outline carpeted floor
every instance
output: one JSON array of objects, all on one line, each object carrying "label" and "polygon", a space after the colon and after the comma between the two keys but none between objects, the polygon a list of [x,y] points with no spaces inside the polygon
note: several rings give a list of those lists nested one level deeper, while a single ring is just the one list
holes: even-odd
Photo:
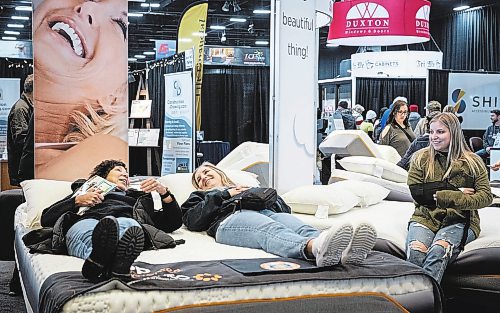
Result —
[{"label": "carpeted floor", "polygon": [[22,295],[16,296],[9,296],[9,284],[12,274],[14,267],[15,261],[0,261],[0,312],[5,313],[23,313],[27,312],[24,301]]}]

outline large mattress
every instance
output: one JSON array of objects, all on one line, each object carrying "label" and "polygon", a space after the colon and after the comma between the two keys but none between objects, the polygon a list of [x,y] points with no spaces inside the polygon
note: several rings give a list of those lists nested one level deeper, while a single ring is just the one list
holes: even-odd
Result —
[{"label": "large mattress", "polygon": [[[388,275],[384,277],[363,277],[353,278],[346,275],[346,279],[280,282],[239,287],[237,286],[191,290],[147,291],[132,290],[125,285],[112,282],[72,299],[63,306],[62,312],[165,312],[169,311],[184,312],[259,312],[271,310],[277,312],[332,311],[381,312],[441,312],[441,304],[438,292],[430,278],[419,273],[416,275]],[[68,256],[29,254],[20,239],[28,230],[23,224],[22,205],[16,214],[16,256],[23,284],[23,290],[29,311],[38,312],[39,294],[45,281],[56,273],[80,270],[84,260]],[[173,262],[236,259],[275,258],[275,256],[259,250],[236,247],[218,244],[210,237],[203,233],[196,233],[181,229],[174,233],[172,237],[186,239],[186,244],[170,249],[143,252],[139,257],[138,261],[154,264],[160,264]]]}]

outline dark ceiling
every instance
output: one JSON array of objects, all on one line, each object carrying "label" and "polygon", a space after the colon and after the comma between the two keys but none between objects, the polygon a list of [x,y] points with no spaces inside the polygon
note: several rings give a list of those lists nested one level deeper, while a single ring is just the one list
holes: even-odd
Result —
[{"label": "dark ceiling", "polygon": [[[270,0],[228,0],[231,2],[235,1],[242,10],[234,13],[234,6],[230,5],[228,13],[222,10],[225,0],[210,0],[208,18],[206,44],[211,45],[246,46],[254,46],[257,39],[269,40],[270,14],[254,14],[253,10],[257,8],[270,8]],[[129,17],[129,56],[132,57],[137,54],[142,54],[146,51],[153,51],[155,39],[175,39],[178,21],[182,11],[195,0],[129,0],[129,12],[140,12],[145,14],[141,17]],[[0,28],[1,36],[14,36],[21,40],[31,40],[31,35],[31,12],[14,10],[16,6],[31,6],[31,1],[21,0],[2,0],[0,6]],[[452,8],[461,3],[472,7],[496,3],[495,0],[432,0],[431,19],[440,18],[453,12]],[[226,42],[221,43],[222,30],[209,30],[209,25],[225,25]],[[159,8],[149,8],[141,7],[141,3],[149,3],[159,3]],[[228,21],[232,17],[247,18],[246,22],[241,23]],[[25,28],[8,28],[6,24],[18,23],[23,24]],[[30,20],[12,20],[10,16],[23,16],[30,17]],[[20,35],[12,35],[4,34],[5,31],[18,31]],[[322,29],[321,34],[325,36],[326,31]],[[153,60],[150,55],[145,60]],[[253,26],[249,32],[249,25]]]}]

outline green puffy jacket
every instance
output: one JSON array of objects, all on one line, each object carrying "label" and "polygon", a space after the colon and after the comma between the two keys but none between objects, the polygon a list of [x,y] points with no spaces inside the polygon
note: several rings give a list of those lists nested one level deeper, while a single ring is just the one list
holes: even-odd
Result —
[{"label": "green puffy jacket", "polygon": [[[487,206],[491,204],[493,199],[490,186],[486,167],[480,158],[476,154],[471,154],[481,166],[479,175],[475,178],[470,167],[466,162],[460,160],[453,163],[448,179],[451,184],[458,188],[471,188],[475,190],[474,195],[466,195],[462,191],[444,190],[436,192],[436,201],[437,207],[433,209],[428,208],[415,202],[415,212],[410,220],[421,224],[436,232],[443,227],[459,223],[465,223],[465,211],[471,211],[471,218],[470,227],[478,238],[480,231],[480,220],[477,210]],[[411,163],[408,175],[408,185],[410,186],[423,183],[428,164],[425,160],[429,158],[429,148],[425,148],[416,153],[419,154],[424,154],[420,163],[415,158]],[[437,153],[435,163],[436,178],[425,182],[441,181],[447,169],[446,164],[446,155]]]}]

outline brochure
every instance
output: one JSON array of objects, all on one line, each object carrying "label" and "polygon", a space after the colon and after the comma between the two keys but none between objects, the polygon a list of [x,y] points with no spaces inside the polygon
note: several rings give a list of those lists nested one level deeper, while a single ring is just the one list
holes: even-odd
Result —
[{"label": "brochure", "polygon": [[103,196],[107,194],[111,191],[115,189],[116,186],[117,185],[101,177],[96,175],[91,178],[84,183],[80,189],[78,193],[83,194],[93,187],[100,191]]}]

